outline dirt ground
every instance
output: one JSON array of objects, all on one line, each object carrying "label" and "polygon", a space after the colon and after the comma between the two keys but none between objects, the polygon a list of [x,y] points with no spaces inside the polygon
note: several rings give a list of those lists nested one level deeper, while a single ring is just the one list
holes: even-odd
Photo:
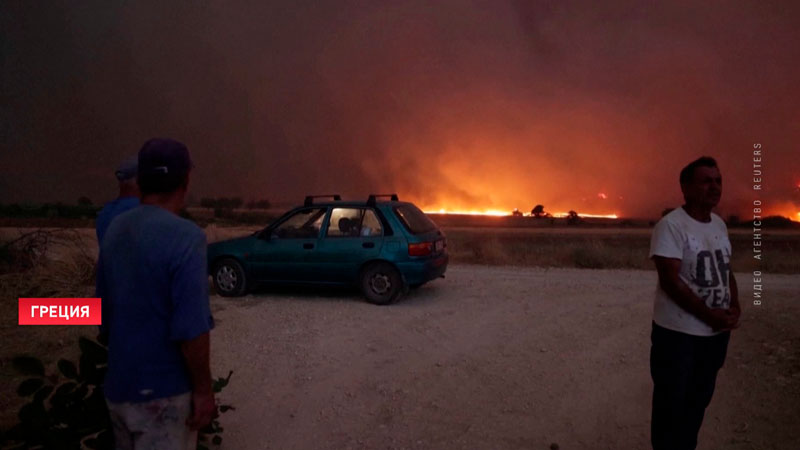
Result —
[{"label": "dirt ground", "polygon": [[[457,265],[450,267],[446,279],[434,281],[387,308],[367,304],[354,292],[289,288],[269,289],[238,299],[211,298],[217,326],[212,335],[213,371],[218,375],[235,372],[221,399],[237,408],[223,416],[223,448],[248,449],[523,449],[613,449],[648,449],[651,385],[648,362],[651,309],[656,278],[654,271],[515,268]],[[752,306],[752,278],[741,272],[738,277],[743,307],[743,326],[735,332],[701,433],[699,449],[714,450],[774,449],[795,450],[800,440],[800,329],[799,276],[775,274],[764,279],[764,305]]]}]

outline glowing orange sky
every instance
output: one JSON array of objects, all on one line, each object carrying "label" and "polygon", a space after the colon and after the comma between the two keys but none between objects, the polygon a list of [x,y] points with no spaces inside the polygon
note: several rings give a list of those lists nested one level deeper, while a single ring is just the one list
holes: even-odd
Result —
[{"label": "glowing orange sky", "polygon": [[[234,196],[295,204],[308,194],[337,192],[348,198],[364,198],[372,192],[396,192],[426,209],[520,211],[527,213],[539,203],[549,212],[576,212],[652,218],[682,202],[677,180],[681,167],[702,154],[717,157],[725,180],[719,214],[747,217],[757,197],[767,213],[797,217],[800,206],[800,169],[797,162],[800,49],[800,4],[789,2],[730,2],[723,5],[623,0],[604,2],[473,2],[460,0],[350,3],[330,0],[311,2],[245,2],[235,0],[185,7],[173,2],[96,2],[89,8],[67,2],[45,9],[32,2],[0,2],[5,48],[2,70],[4,108],[0,122],[0,201],[73,201],[85,194],[98,204],[115,196],[113,168],[151,136],[170,136],[186,142],[196,163],[190,190],[193,197]],[[764,149],[764,191],[752,190],[752,144],[760,141]]]}]

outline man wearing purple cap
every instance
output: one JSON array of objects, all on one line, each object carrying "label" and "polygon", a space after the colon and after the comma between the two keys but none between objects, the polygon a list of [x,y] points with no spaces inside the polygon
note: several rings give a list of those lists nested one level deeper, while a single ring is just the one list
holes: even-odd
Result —
[{"label": "man wearing purple cap", "polygon": [[96,233],[98,241],[98,245],[101,243],[107,229],[113,219],[120,214],[139,205],[139,191],[136,179],[137,175],[138,158],[135,155],[124,160],[117,169],[115,173],[119,186],[119,196],[114,200],[105,204],[96,219]]},{"label": "man wearing purple cap", "polygon": [[141,205],[121,214],[111,223],[101,244],[97,280],[97,294],[102,300],[103,316],[101,334],[107,336],[109,351],[108,369],[104,389],[111,417],[117,449],[194,449],[197,442],[197,430],[208,424],[217,412],[212,389],[209,360],[209,332],[213,325],[209,305],[205,234],[197,225],[176,215],[184,205],[192,165],[188,151],[182,143],[168,139],[152,139],[144,144],[138,156],[138,184],[141,191]]}]

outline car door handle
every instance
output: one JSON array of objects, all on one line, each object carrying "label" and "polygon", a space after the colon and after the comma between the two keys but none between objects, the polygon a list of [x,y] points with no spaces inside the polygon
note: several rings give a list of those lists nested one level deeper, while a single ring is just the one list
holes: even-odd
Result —
[{"label": "car door handle", "polygon": [[312,243],[304,243],[303,246],[303,248],[309,250],[314,248],[314,244]]},{"label": "car door handle", "polygon": [[362,242],[362,247],[365,248],[374,248],[375,246],[374,242],[364,242],[363,244]]}]

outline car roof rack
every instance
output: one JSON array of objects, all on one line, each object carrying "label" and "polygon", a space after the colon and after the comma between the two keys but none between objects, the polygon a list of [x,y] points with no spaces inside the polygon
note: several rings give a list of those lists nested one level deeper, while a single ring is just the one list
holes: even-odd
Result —
[{"label": "car roof rack", "polygon": [[395,193],[391,194],[373,194],[369,195],[367,202],[368,206],[373,206],[376,204],[378,196],[379,197],[390,197],[391,202],[392,201],[399,201],[398,195]]},{"label": "car roof rack", "polygon": [[314,199],[319,198],[331,198],[335,201],[341,201],[341,196],[338,194],[332,194],[328,195],[313,195],[307,196],[305,197],[304,206],[312,206],[314,203]]}]

